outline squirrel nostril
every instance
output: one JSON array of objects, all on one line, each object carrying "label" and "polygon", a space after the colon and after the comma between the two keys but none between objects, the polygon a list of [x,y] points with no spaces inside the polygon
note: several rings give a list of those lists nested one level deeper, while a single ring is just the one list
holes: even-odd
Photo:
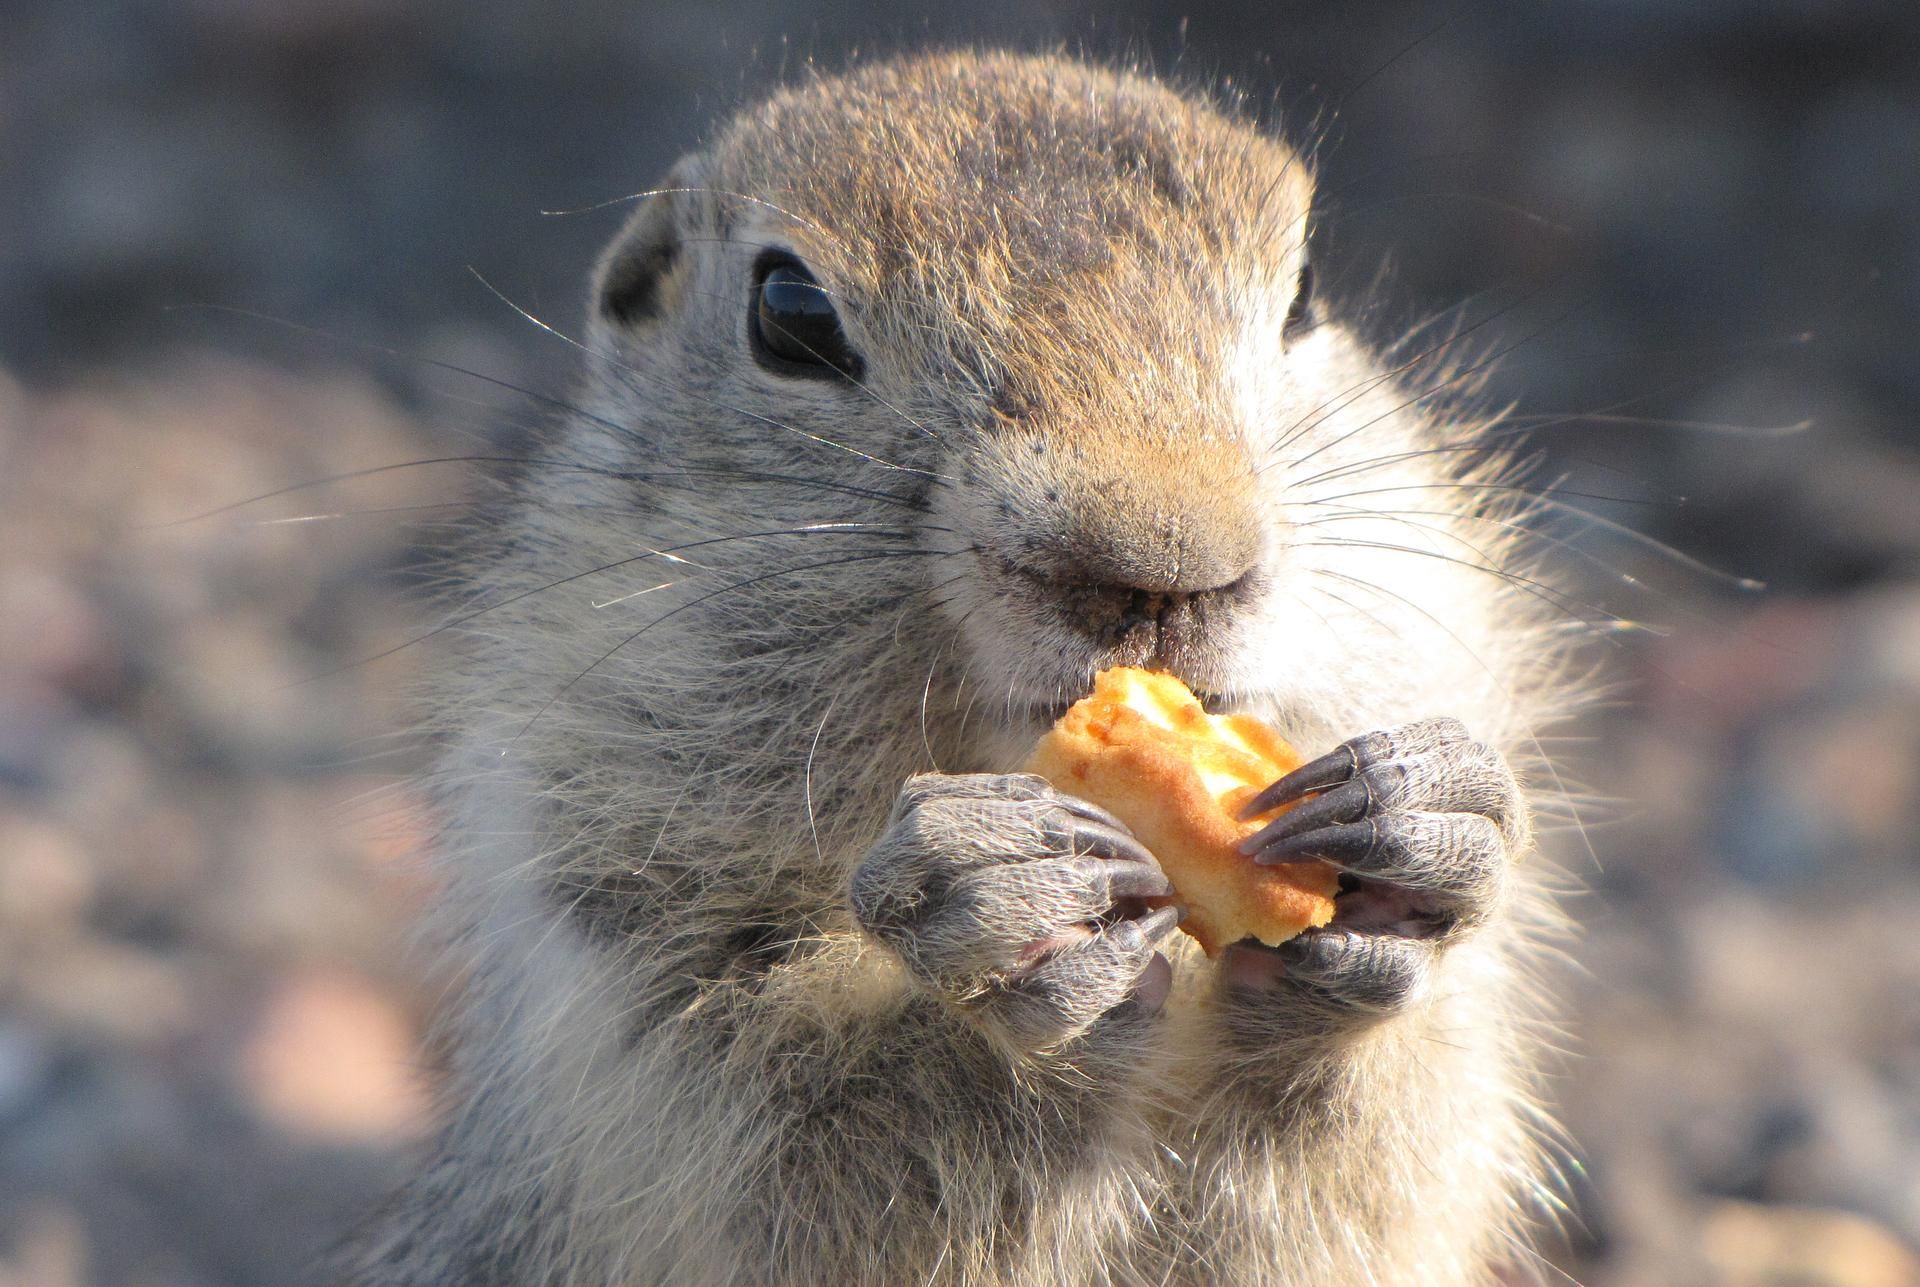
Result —
[{"label": "squirrel nostril", "polygon": [[1139,627],[1156,621],[1161,613],[1163,596],[1136,588],[1131,593],[1114,628],[1118,633],[1125,634]]},{"label": "squirrel nostril", "polygon": [[[1204,598],[1215,591],[1201,591],[1196,594],[1183,591],[1151,591],[1133,587],[1123,613],[1123,626],[1150,622],[1163,623],[1172,614],[1178,613],[1197,597]],[[1090,587],[1097,592],[1100,587]]]},{"label": "squirrel nostril", "polygon": [[1223,620],[1220,614],[1248,593],[1254,578],[1250,572],[1220,586],[1191,590],[1169,590],[1039,573],[1008,566],[1032,586],[1035,595],[1054,607],[1077,631],[1104,644],[1142,653],[1143,658],[1171,637],[1191,638]]},{"label": "squirrel nostril", "polygon": [[1079,497],[1073,506],[1028,508],[1011,493],[1024,521],[988,535],[995,550],[985,558],[1012,578],[1027,609],[1039,611],[1130,664],[1141,664],[1167,649],[1187,650],[1230,628],[1237,611],[1254,597],[1260,577],[1264,528],[1251,512],[1247,498],[1230,488],[1173,496],[1129,494],[1129,486],[1114,484],[1109,495]]}]

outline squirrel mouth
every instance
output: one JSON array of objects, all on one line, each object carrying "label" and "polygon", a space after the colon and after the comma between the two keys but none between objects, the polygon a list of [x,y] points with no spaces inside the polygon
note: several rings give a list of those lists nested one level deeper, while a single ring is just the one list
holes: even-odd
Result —
[{"label": "squirrel mouth", "polygon": [[[1048,727],[1059,721],[1079,697],[1054,701],[1028,703],[1025,709],[1028,721],[1041,727]],[[1205,711],[1211,715],[1230,713],[1233,705],[1227,697],[1194,687],[1193,692]],[[1089,682],[1087,692],[1093,691]]]},{"label": "squirrel mouth", "polygon": [[1062,701],[1032,704],[1028,708],[1028,715],[1031,722],[1042,725],[1049,726],[1061,719],[1073,703],[1072,699]]}]

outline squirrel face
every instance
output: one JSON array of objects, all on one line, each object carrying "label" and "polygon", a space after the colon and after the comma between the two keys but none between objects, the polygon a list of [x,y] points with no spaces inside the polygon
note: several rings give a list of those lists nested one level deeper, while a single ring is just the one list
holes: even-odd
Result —
[{"label": "squirrel face", "polygon": [[1204,694],[1264,693],[1271,640],[1326,621],[1299,595],[1291,531],[1300,500],[1288,461],[1311,455],[1314,475],[1356,458],[1407,449],[1400,416],[1361,436],[1354,427],[1380,411],[1378,369],[1342,328],[1321,322],[1311,302],[1306,246],[1312,183],[1300,155],[1250,126],[1145,80],[1046,60],[974,56],[889,64],[789,91],[739,120],[650,194],[600,266],[590,348],[602,357],[602,378],[632,390],[606,407],[663,404],[634,434],[670,458],[809,474],[913,497],[927,545],[949,555],[942,606],[976,680],[1034,718],[1086,691],[1093,672],[1116,663],[1164,667]]}]

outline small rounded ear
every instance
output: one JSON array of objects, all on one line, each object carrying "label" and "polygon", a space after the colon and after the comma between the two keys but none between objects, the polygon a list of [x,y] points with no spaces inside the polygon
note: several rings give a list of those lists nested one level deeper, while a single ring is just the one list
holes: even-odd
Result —
[{"label": "small rounded ear", "polygon": [[667,281],[681,259],[685,217],[694,206],[689,190],[700,186],[702,167],[698,156],[688,156],[677,162],[657,187],[638,198],[638,208],[601,258],[594,274],[592,315],[595,326],[625,331],[660,316],[671,302],[666,293]]}]

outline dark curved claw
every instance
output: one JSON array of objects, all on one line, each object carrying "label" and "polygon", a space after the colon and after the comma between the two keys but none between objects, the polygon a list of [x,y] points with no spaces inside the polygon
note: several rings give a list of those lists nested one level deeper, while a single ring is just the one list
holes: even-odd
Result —
[{"label": "dark curved claw", "polygon": [[1380,853],[1381,839],[1378,824],[1373,818],[1364,817],[1358,821],[1343,823],[1284,836],[1255,850],[1243,844],[1243,851],[1251,852],[1256,865],[1267,865],[1303,861],[1309,858],[1324,860],[1349,869],[1362,868]]},{"label": "dark curved claw", "polygon": [[1091,888],[1103,888],[1109,906],[1113,900],[1170,897],[1175,889],[1157,864],[1150,859],[1143,861],[1108,858],[1087,855],[1065,860],[1081,873]]},{"label": "dark curved claw", "polygon": [[1073,855],[1094,857],[1145,864],[1158,870],[1157,862],[1151,852],[1130,834],[1118,827],[1074,817],[1057,837]]},{"label": "dark curved claw", "polygon": [[1102,931],[1103,936],[1113,941],[1123,950],[1133,950],[1158,944],[1169,936],[1185,917],[1185,909],[1177,907],[1163,907],[1138,918],[1120,921]]},{"label": "dark curved claw", "polygon": [[[1315,858],[1382,886],[1417,895],[1449,924],[1479,922],[1499,908],[1507,882],[1507,848],[1498,824],[1483,815],[1433,813],[1411,810],[1367,815],[1357,821],[1308,830],[1284,838],[1254,853],[1254,863],[1264,865]],[[1351,895],[1343,894],[1339,907],[1352,911]]]},{"label": "dark curved claw", "polygon": [[1347,743],[1283,776],[1253,797],[1238,813],[1243,821],[1267,813],[1310,792],[1323,790],[1351,780],[1360,767],[1358,754],[1352,743]]},{"label": "dark curved claw", "polygon": [[[1243,854],[1257,855],[1303,834],[1334,825],[1355,822],[1367,816],[1373,805],[1372,785],[1364,776],[1344,783],[1302,803],[1254,834],[1241,841],[1237,847]],[[1275,785],[1285,785],[1286,779]]]},{"label": "dark curved claw", "polygon": [[1098,823],[1118,831],[1127,832],[1126,825],[1117,817],[1101,807],[1083,799],[1055,791],[1050,798],[1052,803],[1091,822]]}]

